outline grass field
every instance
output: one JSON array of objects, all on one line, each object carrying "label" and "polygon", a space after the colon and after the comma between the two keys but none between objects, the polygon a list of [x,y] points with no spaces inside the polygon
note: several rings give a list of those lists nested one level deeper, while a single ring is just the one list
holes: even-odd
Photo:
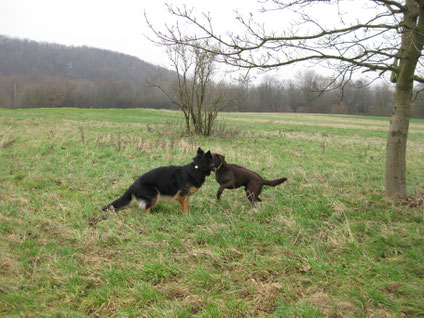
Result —
[{"label": "grass field", "polygon": [[[424,317],[424,217],[422,201],[424,190],[424,120],[412,120],[408,142],[407,166],[408,190],[412,197],[408,202],[394,204],[384,199],[384,167],[386,134],[389,119],[326,115],[296,114],[222,114],[219,119],[223,135],[206,138],[180,135],[179,113],[159,110],[100,110],[54,109],[2,110],[0,114],[0,316],[45,317],[350,317]],[[199,147],[224,154],[228,162],[237,163],[256,171],[266,178],[289,177],[287,182],[275,188],[265,187],[261,196],[263,203],[256,207],[250,205],[242,189],[224,192],[219,203],[215,198],[218,187],[213,174],[190,200],[190,214],[184,215],[176,202],[162,202],[147,216],[134,204],[118,212],[101,212],[100,207],[121,195],[137,176],[157,166],[189,163]]]}]

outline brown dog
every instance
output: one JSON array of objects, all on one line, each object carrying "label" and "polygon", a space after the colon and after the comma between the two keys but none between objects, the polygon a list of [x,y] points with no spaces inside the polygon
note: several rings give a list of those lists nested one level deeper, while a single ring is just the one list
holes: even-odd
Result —
[{"label": "brown dog", "polygon": [[261,199],[258,197],[261,192],[263,185],[267,185],[273,187],[282,183],[287,180],[287,178],[283,178],[272,180],[265,180],[255,172],[240,166],[233,164],[228,164],[225,160],[225,156],[215,153],[212,156],[213,163],[215,168],[216,180],[220,185],[217,194],[218,201],[224,189],[234,189],[243,186],[245,187],[246,194],[251,203],[261,202]]}]

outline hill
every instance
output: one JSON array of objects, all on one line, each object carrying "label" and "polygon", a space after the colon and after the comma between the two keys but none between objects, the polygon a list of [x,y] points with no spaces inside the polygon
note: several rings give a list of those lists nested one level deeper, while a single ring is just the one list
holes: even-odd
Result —
[{"label": "hill", "polygon": [[83,80],[121,80],[132,81],[143,84],[146,79],[159,73],[172,73],[163,68],[150,64],[135,57],[124,54],[106,50],[83,46],[84,47],[76,47],[57,44],[45,43],[41,43],[29,40],[24,40],[0,36],[0,75],[12,75],[16,74],[25,75],[31,75],[46,74],[64,79]]},{"label": "hill", "polygon": [[162,74],[168,77],[173,77],[173,72],[151,64],[129,55],[90,47],[76,47],[47,43],[40,43],[33,41],[0,36],[0,107],[58,107],[62,106],[93,107],[141,107],[157,105],[163,105],[166,100],[158,94],[154,103],[149,101],[155,93],[150,89],[143,90],[147,79]]}]

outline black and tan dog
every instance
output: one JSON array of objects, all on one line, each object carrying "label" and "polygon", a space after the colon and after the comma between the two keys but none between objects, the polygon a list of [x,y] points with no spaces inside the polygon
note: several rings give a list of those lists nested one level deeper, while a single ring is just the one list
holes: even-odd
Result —
[{"label": "black and tan dog", "polygon": [[266,180],[264,179],[256,173],[248,169],[234,164],[230,164],[225,161],[225,156],[217,153],[213,153],[212,158],[215,169],[216,176],[215,177],[220,186],[217,193],[217,199],[219,200],[224,189],[235,189],[244,186],[245,188],[246,194],[251,203],[261,202],[261,199],[258,197],[262,190],[263,185],[267,185],[273,187],[282,183],[288,179],[286,177],[272,180]]},{"label": "black and tan dog", "polygon": [[159,202],[160,198],[169,198],[179,202],[183,211],[188,214],[188,206],[189,196],[196,192],[202,185],[205,181],[206,176],[209,176],[211,172],[214,168],[210,151],[206,153],[200,148],[198,148],[196,157],[193,158],[193,162],[183,166],[170,166],[160,167],[147,172],[138,178],[121,197],[109,204],[103,207],[102,210],[106,210],[112,208],[116,210],[124,207],[130,203],[134,196],[139,207],[149,213],[152,208]]}]

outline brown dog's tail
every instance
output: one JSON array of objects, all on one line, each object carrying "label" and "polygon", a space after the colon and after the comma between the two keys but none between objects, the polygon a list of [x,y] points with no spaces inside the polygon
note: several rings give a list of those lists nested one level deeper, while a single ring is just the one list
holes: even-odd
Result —
[{"label": "brown dog's tail", "polygon": [[285,177],[283,178],[271,180],[267,180],[263,179],[263,184],[266,185],[271,186],[273,187],[278,185],[286,181],[288,179]]}]

